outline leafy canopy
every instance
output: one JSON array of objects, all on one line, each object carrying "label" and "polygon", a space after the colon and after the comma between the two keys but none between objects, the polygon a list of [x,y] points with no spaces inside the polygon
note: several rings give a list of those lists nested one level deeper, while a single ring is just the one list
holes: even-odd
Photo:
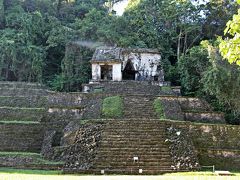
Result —
[{"label": "leafy canopy", "polygon": [[[233,38],[225,38],[225,39],[221,41],[220,46],[219,44],[220,51],[223,57],[229,61],[230,64],[235,63],[240,66],[240,8],[238,11],[238,14],[233,15],[233,19],[227,22],[226,26],[227,26],[224,32],[225,35],[229,35]],[[238,0],[239,5],[240,4],[240,0]]]}]

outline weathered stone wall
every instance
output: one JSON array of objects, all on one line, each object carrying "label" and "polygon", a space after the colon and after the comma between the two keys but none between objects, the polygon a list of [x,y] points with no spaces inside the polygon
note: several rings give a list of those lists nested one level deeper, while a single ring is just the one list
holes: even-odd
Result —
[{"label": "weathered stone wall", "polygon": [[184,116],[183,114],[177,98],[175,97],[159,97],[160,100],[163,106],[164,112],[164,116],[165,114],[166,119],[179,120],[184,120]]},{"label": "weathered stone wall", "polygon": [[167,128],[167,134],[168,138],[164,141],[169,143],[169,148],[171,155],[172,160],[174,165],[172,165],[173,169],[178,171],[183,170],[190,170],[188,171],[199,169],[200,167],[194,145],[192,140],[189,134],[186,130],[177,128],[172,125],[173,126]]},{"label": "weathered stone wall", "polygon": [[72,171],[76,172],[80,170],[86,170],[92,167],[97,151],[100,142],[102,130],[103,130],[104,123],[103,121],[89,122],[85,124],[82,124],[78,121],[72,121],[65,127],[63,131],[63,135],[61,139],[60,145],[56,147],[50,147],[50,143],[52,142],[53,134],[48,134],[48,136],[45,140],[46,149],[44,151],[44,156],[50,158],[48,159],[65,161],[64,171],[72,172]]},{"label": "weathered stone wall", "polygon": [[28,95],[30,96],[0,96],[0,107],[18,107],[35,108],[39,108],[44,107],[47,103],[47,96],[34,96]]},{"label": "weathered stone wall", "polygon": [[225,124],[225,121],[224,114],[219,112],[185,112],[184,114],[185,120],[194,122],[207,123],[218,123],[218,124],[220,123]]},{"label": "weathered stone wall", "polygon": [[31,95],[35,95],[46,96],[48,93],[48,91],[44,89],[37,89],[21,88],[8,88],[2,87],[1,86],[0,91],[1,96],[29,96],[31,93]]},{"label": "weathered stone wall", "polygon": [[196,98],[181,97],[173,96],[162,96],[158,97],[161,101],[163,105],[164,109],[165,116],[167,119],[187,121],[197,122],[204,123],[220,123],[224,124],[225,122],[225,118],[223,113],[219,112],[214,112],[212,108],[206,101]]},{"label": "weathered stone wall", "polygon": [[240,136],[240,126],[227,125],[215,124],[201,124],[185,122],[173,122],[168,124],[170,127],[172,123],[178,128],[186,130],[189,134],[197,151],[198,156],[200,165],[204,166],[209,165],[215,165],[216,169],[227,170],[240,170],[240,140],[239,142]]},{"label": "weathered stone wall", "polygon": [[197,98],[185,97],[178,97],[178,100],[182,110],[185,111],[197,110],[200,111],[211,111],[213,110],[211,106],[205,101],[201,99]]},{"label": "weathered stone wall", "polygon": [[22,82],[6,81],[0,81],[0,85],[3,89],[3,87],[6,88],[25,88],[40,89],[47,89],[46,87],[41,84],[35,83]]},{"label": "weathered stone wall", "polygon": [[44,108],[27,108],[9,107],[0,107],[0,120],[3,121],[37,121],[39,122],[44,115],[46,111]]},{"label": "weathered stone wall", "polygon": [[18,123],[14,124],[10,124],[0,123],[0,151],[21,151],[38,152],[40,151],[43,138],[44,130],[43,126],[40,124],[20,124]]}]

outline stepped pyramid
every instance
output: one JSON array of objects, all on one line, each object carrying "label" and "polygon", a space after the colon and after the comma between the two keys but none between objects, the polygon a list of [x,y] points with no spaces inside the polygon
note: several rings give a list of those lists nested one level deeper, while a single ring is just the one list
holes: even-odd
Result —
[{"label": "stepped pyramid", "polygon": [[[132,174],[159,174],[169,172],[186,171],[198,169],[200,165],[196,165],[197,160],[197,156],[195,148],[185,124],[174,127],[177,122],[168,120],[175,120],[179,122],[186,123],[191,121],[205,123],[224,123],[224,117],[222,113],[214,112],[210,106],[204,101],[197,98],[189,98],[180,96],[171,89],[167,92],[158,86],[132,81],[124,82],[108,82],[96,85],[102,88],[102,92],[78,93],[59,93],[50,91],[41,85],[28,83],[20,83],[0,82],[0,124],[1,128],[0,139],[0,165],[9,167],[39,169],[56,169],[62,167],[63,164],[59,160],[65,162],[64,171],[74,173],[109,173]],[[123,101],[123,117],[119,119],[106,119],[101,116],[101,105],[105,97],[117,96],[116,95],[120,96]],[[166,120],[160,120],[154,109],[153,104],[156,99],[160,99],[163,105]],[[181,144],[181,140],[187,146],[189,150],[187,154],[181,152],[177,157],[173,149],[182,149],[176,145]],[[40,152],[44,145],[49,152],[48,156],[49,160],[41,159]],[[169,129],[176,129],[172,132],[173,137],[169,137]],[[35,160],[29,163],[28,158],[33,156]],[[16,161],[23,162],[21,165],[12,159],[17,156]],[[181,161],[175,158],[184,157]],[[180,140],[176,133],[180,132]],[[85,136],[87,139],[80,139]],[[188,161],[189,158],[195,161]],[[171,142],[177,140],[175,144]],[[58,160],[57,162],[50,160]]]}]

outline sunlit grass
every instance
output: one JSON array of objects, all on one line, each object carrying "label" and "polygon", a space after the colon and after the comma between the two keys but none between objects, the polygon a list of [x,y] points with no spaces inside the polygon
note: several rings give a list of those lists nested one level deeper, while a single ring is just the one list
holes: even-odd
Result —
[{"label": "sunlit grass", "polygon": [[191,172],[175,173],[171,173],[163,175],[153,176],[143,176],[113,175],[101,175],[96,176],[92,175],[65,175],[60,171],[52,171],[30,170],[20,170],[12,169],[0,168],[0,180],[94,180],[92,179],[100,180],[239,180],[240,178],[240,173],[234,173],[235,176],[216,176],[214,173],[210,172]]},{"label": "sunlit grass", "polygon": [[239,180],[239,177],[235,177],[233,176],[229,177],[205,176],[85,176],[63,175],[38,175],[20,174],[0,174],[0,179],[3,180],[96,180],[145,180]]},{"label": "sunlit grass", "polygon": [[16,174],[20,175],[21,174],[26,175],[28,174],[35,175],[33,174],[38,175],[58,175],[62,174],[62,171],[52,170],[47,170],[49,171],[43,170],[35,170],[19,169],[4,168],[0,168],[0,177],[3,174]]}]

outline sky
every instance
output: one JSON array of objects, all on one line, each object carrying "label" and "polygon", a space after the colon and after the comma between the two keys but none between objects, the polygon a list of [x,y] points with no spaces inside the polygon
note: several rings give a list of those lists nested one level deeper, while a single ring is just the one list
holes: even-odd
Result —
[{"label": "sky", "polygon": [[124,10],[127,6],[128,2],[128,0],[124,0],[120,2],[115,4],[113,9],[116,11],[117,15],[121,16],[123,14]]}]

